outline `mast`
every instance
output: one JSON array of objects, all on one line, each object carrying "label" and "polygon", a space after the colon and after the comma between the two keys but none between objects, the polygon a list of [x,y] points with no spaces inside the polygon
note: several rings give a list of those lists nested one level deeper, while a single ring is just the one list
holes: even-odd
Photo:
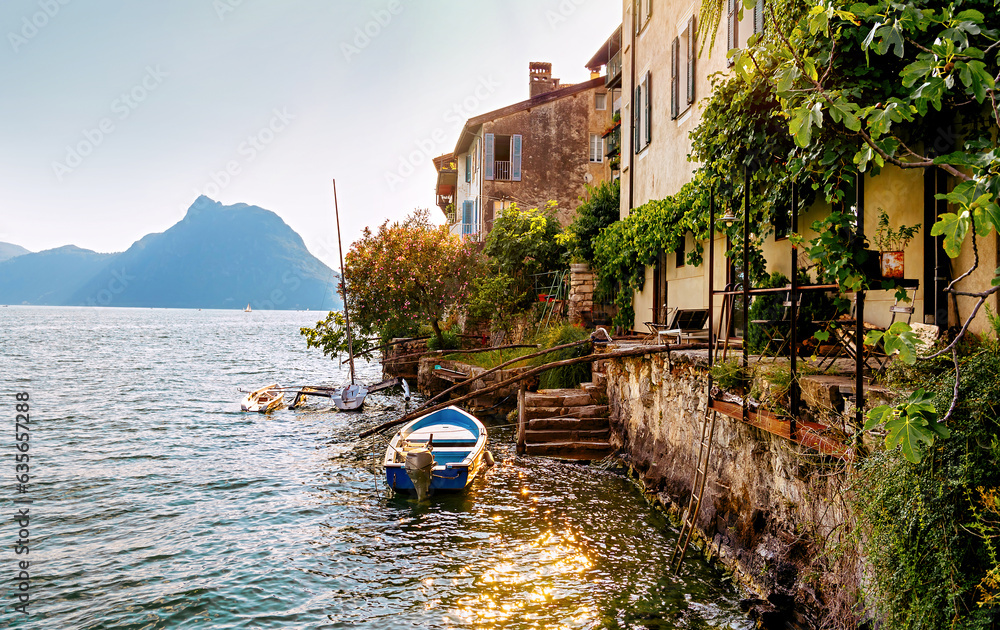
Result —
[{"label": "mast", "polygon": [[344,311],[346,323],[349,355],[349,362],[351,381],[352,386],[355,382],[355,368],[353,352],[353,344],[351,327],[348,304],[347,284],[344,275],[344,268],[339,219],[339,210],[337,201],[336,186],[335,178],[333,182],[335,208],[335,212],[338,240],[338,249],[340,260],[341,283],[344,300]]}]

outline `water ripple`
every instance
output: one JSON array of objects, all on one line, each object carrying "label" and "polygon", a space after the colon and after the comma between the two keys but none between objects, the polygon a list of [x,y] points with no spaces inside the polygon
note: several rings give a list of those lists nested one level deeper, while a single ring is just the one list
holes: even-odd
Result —
[{"label": "water ripple", "polygon": [[[355,438],[359,431],[400,414],[404,403],[396,396],[373,394],[363,414],[339,413],[314,400],[305,409],[262,416],[238,412],[239,391],[268,382],[344,384],[349,376],[343,366],[305,348],[297,329],[320,319],[317,313],[11,307],[0,311],[0,371],[7,387],[32,393],[32,616],[11,613],[12,591],[6,590],[0,627],[170,629],[203,628],[665,628],[750,627],[736,609],[736,594],[723,587],[715,571],[691,561],[682,582],[665,568],[676,535],[627,480],[617,473],[515,455],[510,427],[493,428],[490,446],[499,461],[464,494],[438,497],[421,505],[406,497],[389,498],[372,474],[379,443]],[[379,365],[358,364],[364,382],[380,381]],[[0,502],[7,515],[14,507],[7,497]],[[13,566],[10,552],[0,562]]]}]

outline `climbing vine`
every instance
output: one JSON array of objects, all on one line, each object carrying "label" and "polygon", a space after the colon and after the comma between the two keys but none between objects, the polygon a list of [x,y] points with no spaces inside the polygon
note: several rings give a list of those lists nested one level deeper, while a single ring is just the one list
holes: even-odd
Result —
[{"label": "climbing vine", "polygon": [[613,298],[618,310],[613,323],[616,328],[627,329],[632,327],[634,320],[633,295],[644,287],[645,267],[654,264],[660,253],[675,251],[689,232],[695,236],[696,248],[687,254],[689,264],[700,265],[703,257],[702,241],[708,237],[709,210],[708,186],[704,183],[704,175],[699,174],[676,194],[659,200],[653,200],[631,211],[628,217],[603,229],[593,241],[594,263],[599,279],[597,291],[600,296]]}]

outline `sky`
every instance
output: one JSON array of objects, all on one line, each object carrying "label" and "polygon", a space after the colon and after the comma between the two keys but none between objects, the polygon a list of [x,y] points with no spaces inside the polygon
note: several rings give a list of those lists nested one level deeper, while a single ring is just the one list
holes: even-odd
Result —
[{"label": "sky", "polygon": [[621,21],[621,0],[100,0],[2,0],[0,10],[0,240],[38,251],[71,244],[101,252],[123,251],[147,233],[168,230],[202,193],[225,204],[246,203],[272,210],[303,236],[309,249],[331,267],[338,266],[331,180],[336,179],[345,251],[365,227],[405,217],[416,208],[430,208],[435,221],[444,222],[434,200],[435,173],[430,158],[452,151],[465,119],[528,98],[528,62],[551,61],[554,76],[569,84],[589,79],[585,65]]}]

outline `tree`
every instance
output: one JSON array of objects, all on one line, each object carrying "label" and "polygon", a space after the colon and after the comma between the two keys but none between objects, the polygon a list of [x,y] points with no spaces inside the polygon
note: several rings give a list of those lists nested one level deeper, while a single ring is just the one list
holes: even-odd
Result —
[{"label": "tree", "polygon": [[603,229],[618,221],[620,216],[620,180],[604,181],[596,187],[586,186],[587,193],[577,211],[575,219],[556,239],[567,247],[573,260],[581,262],[592,262],[594,258],[594,247],[593,242]]},{"label": "tree", "polygon": [[506,275],[514,280],[513,292],[526,295],[525,302],[520,305],[522,309],[529,306],[534,282],[533,275],[560,269],[565,263],[565,248],[555,240],[560,231],[559,223],[555,218],[556,203],[550,200],[544,209],[521,210],[515,205],[501,211],[487,237],[484,250],[490,271],[495,275]]},{"label": "tree", "polygon": [[447,226],[434,226],[429,221],[428,210],[417,210],[402,222],[384,222],[374,234],[366,227],[361,239],[355,242],[345,257],[345,277],[348,288],[347,304],[352,320],[362,335],[378,334],[384,338],[387,332],[421,323],[429,323],[442,348],[444,341],[439,323],[449,308],[462,302],[471,279],[476,275],[479,260],[473,243],[465,242],[450,233]]}]

